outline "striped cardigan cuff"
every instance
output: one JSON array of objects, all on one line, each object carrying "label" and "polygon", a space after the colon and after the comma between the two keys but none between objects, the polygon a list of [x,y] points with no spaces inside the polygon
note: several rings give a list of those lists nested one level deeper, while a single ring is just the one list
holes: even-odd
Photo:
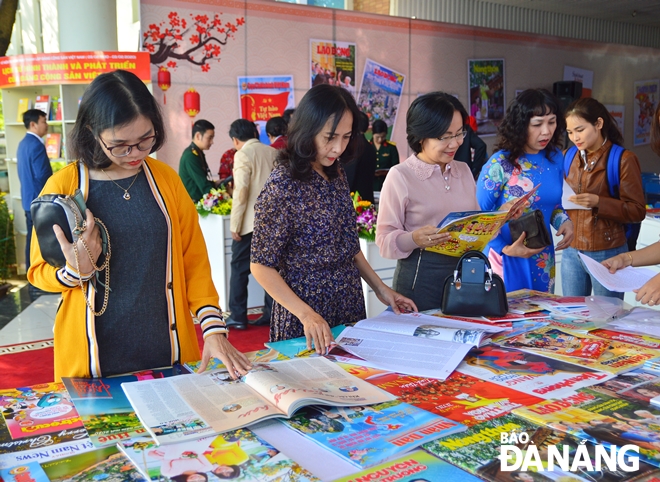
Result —
[{"label": "striped cardigan cuff", "polygon": [[[61,284],[67,287],[74,287],[78,286],[81,278],[78,274],[76,270],[67,263],[63,268],[59,269],[56,273],[56,277]],[[82,278],[83,281],[87,281],[93,277],[94,273],[93,271],[88,275],[83,275]]]},{"label": "striped cardigan cuff", "polygon": [[197,310],[196,317],[199,321],[204,339],[210,335],[219,334],[228,334],[228,330],[223,319],[222,314],[217,307],[209,306],[205,306]]}]

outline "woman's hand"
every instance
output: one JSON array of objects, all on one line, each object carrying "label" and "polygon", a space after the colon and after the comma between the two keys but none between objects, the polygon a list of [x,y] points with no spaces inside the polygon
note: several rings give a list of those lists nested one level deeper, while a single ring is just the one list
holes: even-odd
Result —
[{"label": "woman's hand", "polygon": [[[530,204],[529,199],[522,204],[522,205],[518,206],[515,210],[511,211],[511,219],[517,219],[523,214],[525,210]],[[498,211],[508,211],[512,209],[513,205],[519,201],[519,198],[515,198],[508,201],[499,207]]]},{"label": "woman's hand", "polygon": [[616,271],[632,265],[632,255],[630,255],[628,251],[627,253],[622,253],[615,256],[607,259],[601,262],[601,264],[608,268],[610,273],[615,273]]},{"label": "woman's hand", "polygon": [[531,249],[524,245],[524,241],[526,237],[526,233],[524,231],[517,240],[513,244],[505,246],[501,252],[506,255],[511,257],[528,258],[543,251],[546,248]]},{"label": "woman's hand", "polygon": [[215,334],[207,337],[204,341],[204,345],[201,363],[197,373],[202,373],[206,368],[212,356],[213,357],[219,359],[225,366],[228,372],[233,379],[237,379],[242,375],[246,375],[252,366],[247,357],[232,345],[224,334]]},{"label": "woman's hand", "polygon": [[638,290],[633,290],[637,293],[635,299],[643,304],[647,304],[650,306],[655,306],[656,304],[660,304],[660,274],[655,276],[648,281]]},{"label": "woman's hand", "polygon": [[391,306],[394,313],[399,314],[402,312],[418,312],[417,308],[414,302],[410,299],[398,293],[383,283],[381,287],[375,292],[379,300],[387,306]]},{"label": "woman's hand", "polygon": [[[79,275],[83,277],[91,276],[94,271],[94,267],[92,262],[96,265],[98,259],[102,252],[102,241],[99,228],[95,223],[93,214],[87,208],[85,223],[86,227],[81,236],[89,249],[89,255],[81,239],[77,240],[76,247],[78,254],[78,260],[77,262],[73,243],[69,243],[63,231],[59,225],[54,225],[53,230],[68,264],[73,267],[79,270]],[[90,253],[92,258],[90,260]]]},{"label": "woman's hand", "polygon": [[431,247],[451,239],[451,233],[438,233],[438,228],[433,226],[427,225],[412,232],[414,242],[421,248]]},{"label": "woman's hand", "polygon": [[310,313],[300,318],[299,318],[304,327],[304,331],[307,342],[307,350],[314,348],[319,355],[325,355],[334,343],[334,338],[330,329],[328,322],[316,312],[312,311]]},{"label": "woman's hand", "polygon": [[574,203],[587,208],[593,208],[598,206],[599,202],[599,196],[595,194],[585,193],[577,194],[568,198],[568,200]]},{"label": "woman's hand", "polygon": [[556,245],[556,250],[561,250],[569,247],[574,237],[574,230],[573,225],[571,220],[566,220],[563,224],[562,223],[557,231],[556,236],[563,236],[562,240]]}]

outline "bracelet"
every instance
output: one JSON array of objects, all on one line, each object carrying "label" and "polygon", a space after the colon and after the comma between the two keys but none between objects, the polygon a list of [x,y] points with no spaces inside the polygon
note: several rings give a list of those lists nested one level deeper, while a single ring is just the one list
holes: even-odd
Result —
[{"label": "bracelet", "polygon": [[633,267],[633,258],[630,252],[625,253],[627,254],[630,260],[630,264],[629,266]]}]

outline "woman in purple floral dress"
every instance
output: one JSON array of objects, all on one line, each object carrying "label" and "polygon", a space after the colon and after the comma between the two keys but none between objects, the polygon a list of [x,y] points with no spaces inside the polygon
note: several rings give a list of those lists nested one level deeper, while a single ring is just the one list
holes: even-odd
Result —
[{"label": "woman in purple floral dress", "polygon": [[255,205],[255,221],[251,251],[251,270],[256,279],[275,300],[271,320],[271,342],[303,336],[321,352],[332,344],[333,338],[330,328],[340,324],[356,322],[366,317],[360,277],[368,283],[383,303],[391,306],[396,313],[402,310],[416,311],[415,303],[386,286],[369,265],[360,250],[356,224],[356,217],[345,174],[340,165],[339,156],[344,163],[352,158],[357,133],[358,109],[351,95],[339,87],[322,84],[309,90],[299,104],[289,132],[288,147],[280,152],[277,166],[266,183]]}]

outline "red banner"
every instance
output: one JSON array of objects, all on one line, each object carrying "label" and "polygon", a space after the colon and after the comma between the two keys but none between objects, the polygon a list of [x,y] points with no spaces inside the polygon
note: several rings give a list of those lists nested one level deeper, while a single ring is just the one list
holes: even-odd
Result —
[{"label": "red banner", "polygon": [[145,82],[151,81],[149,52],[115,52],[91,51],[89,52],[69,52],[20,55],[5,57],[0,57],[0,88],[36,85],[89,83],[100,74],[120,69],[132,72]]},{"label": "red banner", "polygon": [[253,121],[266,121],[273,117],[281,116],[287,107],[289,92],[284,92],[277,94],[257,94],[253,93],[247,94],[242,94],[240,99],[241,103],[241,118]]}]

